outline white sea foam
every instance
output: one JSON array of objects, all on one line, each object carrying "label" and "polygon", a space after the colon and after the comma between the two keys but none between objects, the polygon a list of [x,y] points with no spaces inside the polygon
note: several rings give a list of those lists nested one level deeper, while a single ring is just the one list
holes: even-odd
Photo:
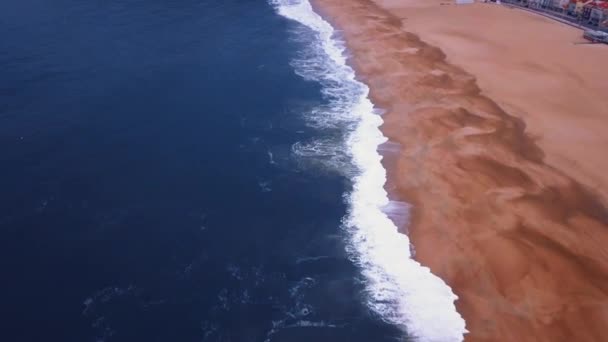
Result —
[{"label": "white sea foam", "polygon": [[391,203],[383,187],[386,180],[386,172],[381,164],[381,157],[377,151],[378,146],[387,141],[378,128],[383,120],[369,99],[367,86],[356,80],[354,72],[347,64],[342,41],[336,37],[331,25],[314,12],[308,0],[270,0],[280,15],[300,23],[305,34],[312,34],[316,38],[306,52],[292,63],[297,74],[308,80],[318,81],[322,86],[324,95],[329,103],[310,112],[307,119],[310,124],[320,128],[347,129],[348,137],[344,146],[338,146],[332,149],[314,144],[295,146],[294,150],[306,157],[318,152],[321,159],[341,149],[345,150],[356,170],[353,176],[353,191],[349,194],[350,210],[343,223],[350,239],[349,253],[362,269],[368,292],[368,305],[383,319],[404,329],[409,336],[421,341],[461,341],[466,331],[464,321],[456,310],[454,302],[457,298],[443,281],[417,262],[411,259],[410,242],[407,236],[398,232],[396,226],[387,215],[387,210],[393,217],[401,209],[404,224],[407,220],[407,209],[404,203]]},{"label": "white sea foam", "polygon": [[408,203],[399,201],[392,201],[392,200],[382,207],[382,211],[395,223],[397,227],[403,229],[407,232],[407,226],[409,222],[409,212],[410,206]]},{"label": "white sea foam", "polygon": [[291,149],[292,154],[297,158],[300,163],[304,162],[307,166],[318,167],[332,172],[336,172],[348,176],[352,175],[354,168],[350,156],[346,153],[344,148],[345,142],[338,139],[317,139],[307,142],[296,142]]}]

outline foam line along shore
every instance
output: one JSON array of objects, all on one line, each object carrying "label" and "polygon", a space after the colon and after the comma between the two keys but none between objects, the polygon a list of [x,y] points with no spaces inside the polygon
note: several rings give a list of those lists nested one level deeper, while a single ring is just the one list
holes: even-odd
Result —
[{"label": "foam line along shore", "polygon": [[[358,263],[367,285],[367,303],[382,319],[403,328],[405,335],[425,341],[461,341],[465,332],[465,322],[455,309],[454,303],[456,296],[444,282],[411,258],[409,238],[400,232],[382,209],[407,210],[406,206],[391,202],[385,189],[386,173],[377,148],[388,140],[379,129],[383,122],[379,112],[369,98],[369,88],[357,79],[354,71],[347,63],[345,46],[331,25],[315,12],[308,1],[279,1],[272,1],[279,14],[296,21],[307,29],[298,34],[311,34],[317,36],[306,59],[294,61],[293,65],[297,73],[308,80],[319,82],[329,102],[328,106],[318,107],[306,114],[313,125],[328,129],[345,128],[344,139],[335,141],[333,152],[328,152],[327,142],[309,143],[306,154],[318,152],[320,157],[330,155],[338,156],[340,151],[344,151],[352,169],[348,174],[353,182],[353,188],[347,197],[350,207],[348,216],[344,219],[344,227],[349,239],[350,256]],[[294,151],[305,155],[301,144]],[[328,164],[336,161],[329,157]]]}]

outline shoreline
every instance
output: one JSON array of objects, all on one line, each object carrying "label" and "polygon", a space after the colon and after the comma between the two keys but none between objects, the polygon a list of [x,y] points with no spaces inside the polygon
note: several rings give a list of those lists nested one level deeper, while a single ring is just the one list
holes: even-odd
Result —
[{"label": "shoreline", "polygon": [[396,224],[407,219],[407,204],[391,201],[384,187],[386,180],[386,170],[378,150],[388,140],[379,129],[383,122],[378,110],[370,100],[369,87],[358,78],[348,59],[344,40],[335,36],[337,32],[333,26],[316,12],[308,0],[297,1],[277,0],[274,4],[278,14],[295,21],[313,31],[314,43],[308,46],[307,59],[293,59],[292,65],[298,75],[308,80],[318,82],[329,105],[310,112],[305,116],[312,122],[322,123],[320,128],[347,125],[347,138],[344,147],[343,156],[348,157],[353,173],[348,175],[353,185],[346,195],[348,199],[348,211],[342,222],[342,228],[346,238],[348,256],[358,267],[365,286],[363,304],[383,321],[398,329],[408,337],[415,337],[425,341],[449,342],[461,341],[466,332],[464,319],[457,311],[454,303],[457,298],[450,287],[427,268],[412,258],[410,238],[399,231]]},{"label": "shoreline", "polygon": [[[608,254],[603,249],[608,241],[605,179],[580,177],[586,172],[556,162],[556,155],[537,138],[530,136],[529,117],[520,114],[521,108],[508,103],[494,101],[492,97],[504,98],[481,80],[454,64],[450,54],[428,44],[404,27],[398,11],[405,17],[417,11],[408,9],[387,10],[373,1],[358,0],[345,4],[337,0],[314,0],[313,5],[344,37],[349,50],[348,61],[357,72],[357,78],[370,87],[370,100],[385,111],[381,131],[392,142],[400,144],[399,152],[380,149],[388,178],[385,187],[391,200],[408,202],[413,206],[408,234],[416,251],[416,259],[449,284],[460,299],[455,302],[459,312],[464,316],[469,333],[464,337],[468,341],[517,340],[522,341],[601,341],[608,316]],[[509,114],[518,108],[517,115]]]},{"label": "shoreline", "polygon": [[[312,46],[314,57],[300,63],[296,60],[292,65],[298,75],[321,84],[331,107],[311,112],[309,119],[322,119],[328,127],[351,123],[344,152],[354,167],[353,187],[347,194],[349,205],[348,212],[343,221],[343,228],[347,238],[349,258],[358,266],[365,283],[364,305],[384,321],[402,330],[407,336],[416,337],[426,341],[461,341],[465,332],[465,323],[454,304],[456,297],[449,286],[425,267],[411,257],[409,237],[401,233],[397,227],[398,222],[407,220],[407,204],[391,201],[384,187],[386,180],[386,171],[379,148],[386,148],[387,139],[380,130],[383,121],[369,96],[369,87],[361,81],[348,61],[343,39],[336,39],[336,28],[317,13],[308,0],[296,1],[285,0],[274,3],[279,14],[297,22],[316,32],[316,41]],[[393,260],[402,260],[398,264]]]}]

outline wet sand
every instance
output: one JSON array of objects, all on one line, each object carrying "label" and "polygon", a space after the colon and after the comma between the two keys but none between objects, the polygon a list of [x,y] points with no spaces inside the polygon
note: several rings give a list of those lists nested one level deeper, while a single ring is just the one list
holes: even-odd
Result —
[{"label": "wet sand", "polygon": [[440,5],[440,1],[384,0],[315,0],[315,7],[343,34],[352,55],[350,60],[362,81],[369,85],[373,102],[386,111],[382,131],[392,141],[400,143],[400,152],[385,152],[389,191],[392,198],[413,204],[412,219],[407,228],[418,260],[447,282],[460,298],[456,304],[467,323],[467,341],[604,341],[608,324],[608,115],[608,46],[572,43],[582,42],[581,31],[533,14],[495,5]]}]

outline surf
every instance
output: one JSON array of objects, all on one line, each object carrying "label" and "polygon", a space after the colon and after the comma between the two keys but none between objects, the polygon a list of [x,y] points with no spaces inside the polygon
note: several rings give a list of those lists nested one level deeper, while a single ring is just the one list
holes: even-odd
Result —
[{"label": "surf", "polygon": [[[378,147],[389,140],[378,129],[383,122],[380,112],[369,99],[369,88],[357,79],[354,71],[347,62],[345,45],[331,25],[315,12],[308,0],[270,0],[278,14],[300,24],[296,34],[314,36],[307,49],[292,62],[295,72],[304,79],[318,82],[328,103],[305,113],[306,119],[310,126],[323,130],[344,130],[344,139],[335,141],[336,145],[328,154],[328,147],[312,142],[297,145],[294,149],[302,157],[314,157],[317,151],[326,164],[333,165],[335,169],[348,176],[353,181],[352,190],[345,196],[350,208],[343,220],[343,226],[348,238],[348,252],[350,257],[360,268],[365,281],[368,307],[383,320],[403,329],[405,336],[422,341],[462,341],[466,332],[465,321],[457,311],[454,303],[458,298],[446,283],[412,258],[408,236],[400,233],[394,222],[386,215],[389,211],[392,217],[399,217],[402,222],[407,222],[408,208],[406,203],[390,201],[384,186],[386,179],[386,172],[381,163],[382,157],[378,152]],[[342,162],[346,155],[351,165],[346,173]]]}]

